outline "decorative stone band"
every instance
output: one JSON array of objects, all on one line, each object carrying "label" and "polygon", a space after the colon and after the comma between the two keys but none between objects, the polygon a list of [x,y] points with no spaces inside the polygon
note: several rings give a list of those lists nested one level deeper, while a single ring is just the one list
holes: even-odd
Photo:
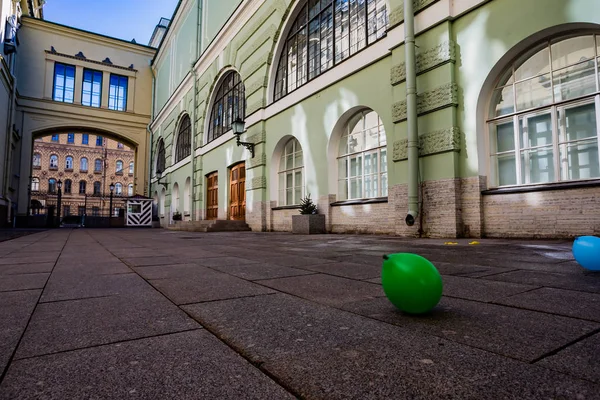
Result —
[{"label": "decorative stone band", "polygon": [[[417,95],[417,111],[419,115],[434,111],[443,108],[458,105],[458,85],[454,83],[450,83]],[[402,101],[392,104],[392,114],[393,122],[397,123],[406,120],[407,116],[406,101]]]},{"label": "decorative stone band", "polygon": [[245,169],[248,170],[259,166],[266,165],[266,155],[267,154],[263,153],[251,158],[246,160]]},{"label": "decorative stone band", "polygon": [[246,181],[246,191],[248,191],[266,188],[266,178],[265,176],[261,176],[259,177],[255,177],[248,181]]},{"label": "decorative stone band", "polygon": [[[393,9],[389,14],[389,28],[395,27],[403,22],[404,18],[404,9],[403,4],[398,7]],[[439,0],[413,0],[413,4],[415,13],[438,1]]]},{"label": "decorative stone band", "polygon": [[[427,133],[419,136],[419,156],[424,156],[447,152],[453,151],[460,152],[460,131],[458,127],[454,127],[446,129]],[[396,162],[406,160],[408,157],[407,151],[408,139],[404,139],[393,142],[393,161]]]},{"label": "decorative stone band", "polygon": [[252,114],[257,111],[261,109],[265,106],[265,102],[264,99],[261,98],[261,99],[253,103],[248,105],[246,110],[246,114],[247,116]]},{"label": "decorative stone band", "polygon": [[[256,145],[258,144],[266,141],[266,132],[263,130],[259,130],[260,124],[255,124],[253,127],[249,128],[246,134],[246,137],[244,141],[251,142],[249,143],[253,143]],[[255,126],[259,129],[253,129],[254,127]]]},{"label": "decorative stone band", "polygon": [[[416,66],[417,74],[422,73],[448,62],[456,62],[456,44],[452,41],[446,41],[426,51],[416,55]],[[406,67],[404,61],[398,65],[393,66],[391,70],[391,84],[396,85],[406,80]]]}]

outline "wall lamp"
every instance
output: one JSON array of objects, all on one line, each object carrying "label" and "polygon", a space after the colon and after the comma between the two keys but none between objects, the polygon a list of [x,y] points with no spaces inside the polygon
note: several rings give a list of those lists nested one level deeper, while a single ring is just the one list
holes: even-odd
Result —
[{"label": "wall lamp", "polygon": [[255,155],[254,149],[255,145],[254,143],[244,142],[240,141],[240,137],[242,133],[244,133],[245,126],[245,122],[238,116],[232,123],[232,129],[237,139],[237,146],[243,146],[251,152],[252,159]]},{"label": "wall lamp", "polygon": [[162,185],[164,185],[166,187],[168,186],[167,182],[161,182],[162,175],[162,171],[158,170],[157,170],[155,174],[155,175],[157,179],[157,184]]}]

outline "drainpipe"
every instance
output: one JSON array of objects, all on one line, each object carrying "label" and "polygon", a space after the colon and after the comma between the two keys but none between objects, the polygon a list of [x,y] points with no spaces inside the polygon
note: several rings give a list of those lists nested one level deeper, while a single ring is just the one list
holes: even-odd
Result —
[{"label": "drainpipe", "polygon": [[405,49],[406,81],[407,122],[408,144],[408,213],[405,219],[406,224],[410,226],[414,225],[416,219],[419,214],[418,199],[418,165],[419,161],[418,144],[417,109],[416,68],[415,55],[414,16],[412,0],[404,0]]},{"label": "drainpipe", "polygon": [[197,73],[194,67],[200,56],[200,46],[201,8],[202,0],[197,0],[197,23],[196,32],[195,55],[194,61],[192,62],[191,69],[192,78],[194,79],[193,86],[193,97],[192,120],[191,160],[190,191],[190,218],[193,222],[195,218],[195,194],[194,190],[195,186],[195,147],[197,128],[197,81]]},{"label": "drainpipe", "polygon": [[[10,184],[11,161],[9,155],[10,155],[11,141],[13,134],[14,113],[15,107],[17,83],[16,70],[16,53],[14,53],[10,56],[9,73],[13,80],[13,86],[10,95],[6,132],[4,176],[3,188],[2,189],[2,194],[6,200],[7,196],[8,188]],[[9,204],[9,209],[7,215],[7,222],[9,222],[13,214],[12,207],[13,200],[11,197]]]},{"label": "drainpipe", "polygon": [[152,64],[150,68],[152,76],[152,82],[151,113],[151,121],[147,126],[147,130],[150,134],[150,140],[148,144],[148,158],[147,163],[149,180],[147,186],[148,193],[148,197],[152,197],[152,181],[151,183],[152,175],[152,158],[153,154],[152,150],[153,144],[153,132],[151,128],[152,121],[155,117],[155,76]]}]

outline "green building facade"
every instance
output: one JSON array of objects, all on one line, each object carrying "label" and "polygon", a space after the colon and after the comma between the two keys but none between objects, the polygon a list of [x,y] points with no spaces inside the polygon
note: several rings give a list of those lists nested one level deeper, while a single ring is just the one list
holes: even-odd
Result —
[{"label": "green building facade", "polygon": [[[587,0],[414,0],[418,131],[418,214],[414,225],[407,226],[409,170],[408,147],[404,9],[402,0],[181,0],[153,63],[154,77],[150,193],[154,195],[162,226],[173,224],[173,215],[181,213],[184,225],[207,219],[244,219],[254,231],[289,231],[301,198],[310,195],[325,218],[328,232],[384,233],[405,236],[444,237],[562,237],[600,233],[600,163],[598,158],[600,106],[600,3]],[[254,155],[245,146],[238,146],[231,125],[238,118],[246,123],[240,141],[253,144]]]}]

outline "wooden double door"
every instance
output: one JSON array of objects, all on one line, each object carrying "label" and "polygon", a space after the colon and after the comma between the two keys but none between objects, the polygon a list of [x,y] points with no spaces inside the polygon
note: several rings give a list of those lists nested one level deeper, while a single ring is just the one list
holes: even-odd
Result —
[{"label": "wooden double door", "polygon": [[[229,201],[228,218],[232,220],[245,220],[246,207],[245,172],[245,163],[240,163],[231,167],[229,171]],[[218,172],[214,172],[206,176],[207,180],[207,204],[206,219],[213,220],[218,219]]]}]

